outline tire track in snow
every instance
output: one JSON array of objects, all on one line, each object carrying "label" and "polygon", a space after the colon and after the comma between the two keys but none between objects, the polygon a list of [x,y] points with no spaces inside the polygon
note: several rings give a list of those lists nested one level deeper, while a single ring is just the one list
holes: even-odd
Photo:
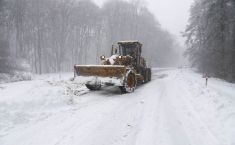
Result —
[{"label": "tire track in snow", "polygon": [[[164,86],[157,86],[158,84],[158,82],[151,82],[152,84],[150,85],[156,85],[156,89],[150,88],[140,93],[143,94],[149,94],[145,96],[149,98],[144,98],[145,100],[145,106],[144,106],[140,122],[138,127],[136,139],[135,137],[135,145],[146,145],[144,144],[153,145],[157,143],[159,133],[158,135],[156,132],[159,131],[159,120],[161,116],[159,116],[161,110],[160,105],[162,101],[162,97],[164,97],[165,91],[165,90]],[[147,88],[147,86],[146,85],[143,89]]]}]

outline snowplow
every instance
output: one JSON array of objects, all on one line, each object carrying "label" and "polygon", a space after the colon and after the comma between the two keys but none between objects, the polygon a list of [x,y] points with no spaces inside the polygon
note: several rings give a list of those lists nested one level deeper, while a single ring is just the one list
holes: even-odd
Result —
[{"label": "snowplow", "polygon": [[101,61],[101,65],[74,65],[74,77],[80,76],[88,78],[85,84],[88,89],[93,90],[99,90],[103,85],[112,86],[118,86],[123,93],[130,93],[135,90],[137,85],[149,82],[151,79],[151,68],[147,67],[146,60],[141,56],[142,50],[142,44],[137,41],[120,41],[117,43],[117,47],[112,46],[111,53],[111,57],[107,58],[103,55],[100,57]]}]

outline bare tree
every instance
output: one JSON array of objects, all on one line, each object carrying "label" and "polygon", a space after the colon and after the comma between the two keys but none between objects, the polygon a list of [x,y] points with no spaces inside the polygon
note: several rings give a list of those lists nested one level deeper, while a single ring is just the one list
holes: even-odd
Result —
[{"label": "bare tree", "polygon": [[[31,67],[32,72],[40,74],[43,73],[67,71],[72,71],[74,64],[82,64],[99,63],[99,55],[105,54],[110,56],[110,49],[112,44],[120,40],[126,40],[135,39],[141,41],[144,45],[144,55],[149,56],[153,65],[168,65],[172,62],[168,59],[176,54],[176,49],[174,48],[175,42],[174,38],[166,31],[162,29],[152,13],[150,13],[141,0],[134,0],[130,2],[119,0],[111,1],[107,1],[101,9],[96,4],[89,0],[16,0],[9,0],[5,1],[1,0],[7,8],[0,11],[0,31],[6,41],[9,45],[10,55],[14,55],[16,59],[24,59]],[[162,57],[164,55],[167,57]]]}]

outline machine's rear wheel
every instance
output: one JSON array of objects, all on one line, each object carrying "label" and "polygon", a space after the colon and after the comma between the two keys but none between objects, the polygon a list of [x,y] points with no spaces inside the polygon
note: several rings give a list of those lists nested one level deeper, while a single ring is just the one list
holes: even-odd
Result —
[{"label": "machine's rear wheel", "polygon": [[144,83],[146,83],[148,82],[148,69],[145,70]]},{"label": "machine's rear wheel", "polygon": [[148,80],[151,81],[151,77],[152,73],[150,68],[148,68],[149,72]]},{"label": "machine's rear wheel", "polygon": [[101,88],[101,84],[95,84],[93,85],[89,84],[85,84],[88,89],[94,91],[102,89]]},{"label": "machine's rear wheel", "polygon": [[129,93],[134,92],[134,91],[136,87],[136,85],[137,83],[135,74],[133,72],[129,71],[130,72],[127,72],[126,78],[124,84],[124,86],[121,86],[119,87],[122,92],[125,93]]},{"label": "machine's rear wheel", "polygon": [[144,81],[146,83],[150,81],[151,81],[151,69],[149,68],[147,68],[145,72]]}]

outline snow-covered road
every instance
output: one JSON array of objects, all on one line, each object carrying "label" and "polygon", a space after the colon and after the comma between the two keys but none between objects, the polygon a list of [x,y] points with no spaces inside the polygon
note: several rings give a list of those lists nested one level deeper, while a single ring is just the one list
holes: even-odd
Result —
[{"label": "snow-covered road", "polygon": [[107,87],[97,92],[91,92],[85,88],[82,84],[75,84],[69,80],[69,74],[60,76],[56,75],[50,75],[36,78],[31,81],[3,84],[0,85],[0,145],[235,145],[235,85],[216,79],[209,79],[209,86],[205,87],[205,80],[198,74],[190,70],[184,69],[153,69],[153,80],[149,83],[138,87],[134,93],[128,94],[122,94],[117,88]]}]

